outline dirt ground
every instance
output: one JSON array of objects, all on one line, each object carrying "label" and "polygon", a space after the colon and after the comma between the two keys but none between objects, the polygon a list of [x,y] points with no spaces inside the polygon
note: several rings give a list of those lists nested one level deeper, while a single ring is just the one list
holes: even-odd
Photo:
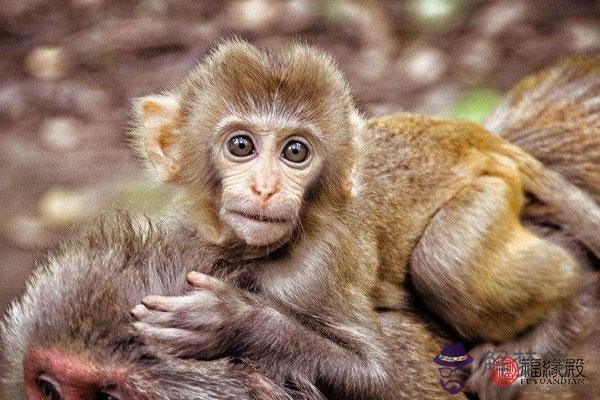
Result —
[{"label": "dirt ground", "polygon": [[106,207],[129,207],[151,211],[165,201],[168,195],[148,185],[126,144],[128,109],[132,98],[172,86],[219,40],[236,35],[262,46],[294,40],[310,42],[333,54],[352,85],[358,104],[367,116],[402,110],[482,119],[503,92],[523,76],[569,54],[600,52],[600,1],[554,0],[461,1],[439,0],[384,1],[208,1],[12,0],[0,1],[0,236],[0,314],[21,290],[40,253]]}]

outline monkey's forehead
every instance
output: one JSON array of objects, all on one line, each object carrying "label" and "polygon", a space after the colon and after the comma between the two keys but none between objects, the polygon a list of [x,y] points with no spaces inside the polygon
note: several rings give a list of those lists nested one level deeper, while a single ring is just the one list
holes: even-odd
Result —
[{"label": "monkey's forehead", "polygon": [[311,48],[304,46],[297,46],[272,52],[262,52],[246,43],[227,43],[220,47],[191,73],[184,83],[182,92],[184,99],[192,101],[200,99],[205,101],[228,102],[246,110],[259,108],[266,109],[275,105],[290,112],[299,109],[311,109],[315,112],[320,111],[341,105],[346,107],[351,101],[349,89],[341,73],[329,57]]}]

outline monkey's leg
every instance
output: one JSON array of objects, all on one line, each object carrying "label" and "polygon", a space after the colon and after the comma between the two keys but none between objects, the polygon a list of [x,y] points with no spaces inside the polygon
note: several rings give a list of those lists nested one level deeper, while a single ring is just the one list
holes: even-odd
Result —
[{"label": "monkey's leg", "polygon": [[481,176],[461,191],[438,211],[429,224],[411,256],[411,275],[416,288],[430,308],[443,318],[467,340],[500,341],[511,337],[538,322],[571,299],[579,284],[578,265],[568,253],[560,247],[538,237],[523,227],[519,219],[521,190],[514,181],[494,176]]}]

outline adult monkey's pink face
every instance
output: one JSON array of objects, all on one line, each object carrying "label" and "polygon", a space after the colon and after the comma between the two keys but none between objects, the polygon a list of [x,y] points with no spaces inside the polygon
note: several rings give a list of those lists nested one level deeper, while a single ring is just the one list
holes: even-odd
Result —
[{"label": "adult monkey's pink face", "polygon": [[140,152],[148,159],[163,181],[171,181],[183,187],[192,198],[205,223],[213,223],[219,233],[229,232],[251,246],[268,246],[285,242],[302,223],[304,216],[324,198],[330,203],[345,201],[349,193],[349,176],[352,165],[354,126],[352,120],[356,115],[348,89],[339,72],[327,57],[301,46],[293,46],[282,52],[265,54],[245,42],[234,41],[222,45],[193,72],[176,93],[142,98],[137,108],[138,124],[134,133]]}]

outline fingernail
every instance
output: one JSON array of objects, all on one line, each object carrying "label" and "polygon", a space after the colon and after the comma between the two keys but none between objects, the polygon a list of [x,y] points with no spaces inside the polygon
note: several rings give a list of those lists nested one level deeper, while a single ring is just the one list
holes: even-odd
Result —
[{"label": "fingernail", "polygon": [[147,296],[142,300],[142,304],[148,308],[155,308],[158,302],[158,300],[156,297],[152,296]]},{"label": "fingernail", "polygon": [[136,306],[130,311],[130,314],[135,317],[138,317],[143,313],[146,308],[144,305],[140,304]]},{"label": "fingernail", "polygon": [[189,282],[190,281],[201,283],[206,281],[206,276],[203,274],[202,274],[195,272],[190,272],[187,277]]},{"label": "fingernail", "polygon": [[133,327],[138,330],[143,330],[145,327],[147,325],[142,322],[135,322],[134,324],[133,322]]}]

